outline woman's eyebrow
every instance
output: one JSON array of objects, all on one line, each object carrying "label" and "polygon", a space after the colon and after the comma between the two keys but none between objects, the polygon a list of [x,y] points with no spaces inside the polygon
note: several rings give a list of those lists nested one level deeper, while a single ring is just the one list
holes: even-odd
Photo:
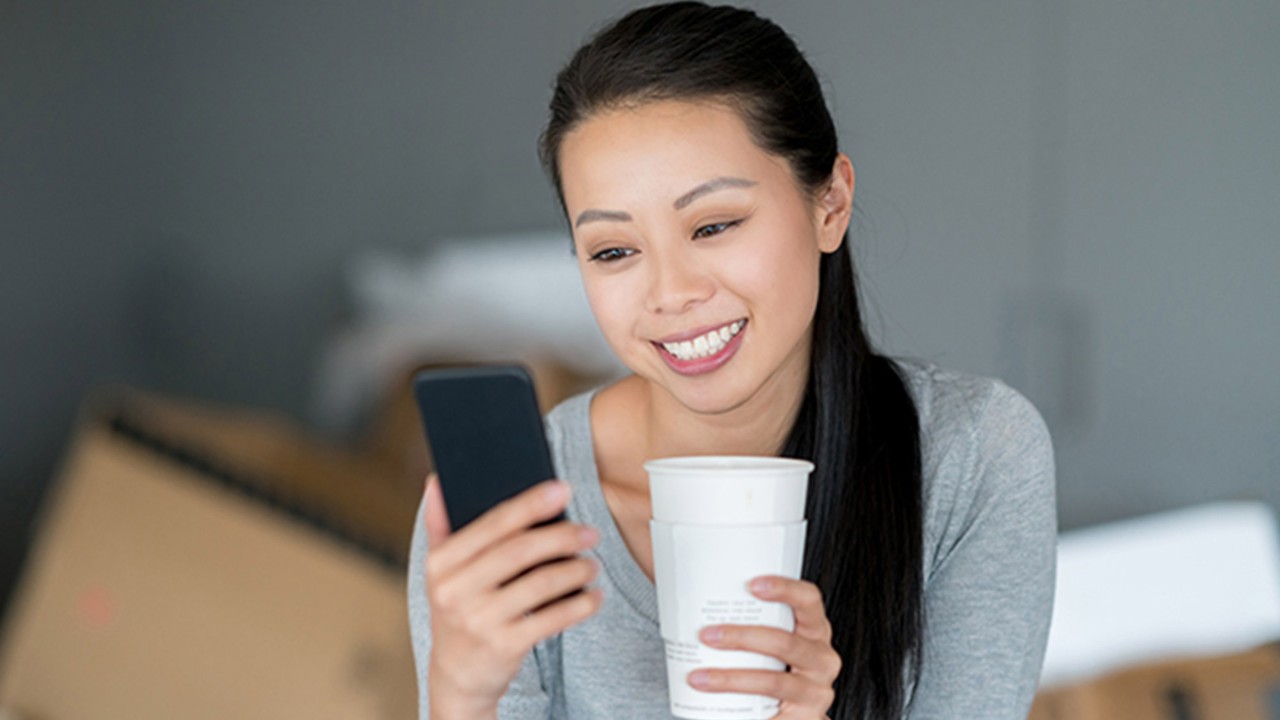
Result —
[{"label": "woman's eyebrow", "polygon": [[[710,193],[727,188],[751,187],[758,184],[754,181],[735,177],[717,177],[698,186],[681,196],[674,201],[673,206],[676,210],[682,209],[701,197]],[[587,222],[598,221],[608,221],[629,222],[633,219],[627,212],[589,209],[580,213],[575,222],[574,226],[579,227]]]},{"label": "woman's eyebrow", "polygon": [[629,222],[633,219],[628,213],[619,211],[611,211],[590,209],[584,211],[580,214],[575,222],[575,227],[579,227],[586,222],[599,221],[603,220],[625,222]]},{"label": "woman's eyebrow", "polygon": [[717,177],[696,187],[678,198],[673,202],[673,207],[678,210],[687,206],[697,199],[707,194],[726,188],[749,187],[753,186],[757,183],[751,180],[733,177]]}]

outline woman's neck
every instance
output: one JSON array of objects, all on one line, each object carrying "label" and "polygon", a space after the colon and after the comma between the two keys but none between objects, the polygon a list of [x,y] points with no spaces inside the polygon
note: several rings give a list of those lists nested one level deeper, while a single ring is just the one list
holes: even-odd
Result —
[{"label": "woman's neck", "polygon": [[778,455],[782,450],[793,426],[803,400],[808,371],[806,356],[798,367],[782,367],[750,397],[732,409],[712,414],[695,412],[682,404],[668,392],[647,382],[644,402],[649,458],[701,455]]}]

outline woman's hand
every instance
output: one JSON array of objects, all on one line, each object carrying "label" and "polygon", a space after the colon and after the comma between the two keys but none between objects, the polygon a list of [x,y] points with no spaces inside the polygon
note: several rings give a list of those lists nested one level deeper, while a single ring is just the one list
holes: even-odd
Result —
[{"label": "woman's hand", "polygon": [[826,615],[820,590],[813,583],[779,576],[761,576],[753,580],[750,587],[753,594],[764,600],[786,603],[793,608],[796,627],[792,633],[773,627],[753,625],[710,625],[701,631],[701,640],[713,648],[751,651],[774,657],[790,666],[789,671],[757,670],[700,669],[689,674],[691,686],[706,692],[738,692],[774,697],[781,701],[775,720],[806,720],[825,719],[835,697],[833,686],[842,666],[841,658],[831,645],[832,629]]},{"label": "woman's hand", "polygon": [[583,525],[563,521],[532,529],[533,524],[555,517],[568,503],[569,489],[566,483],[553,481],[540,484],[492,508],[456,533],[451,532],[438,481],[434,473],[427,481],[425,523],[428,538],[425,583],[430,611],[432,641],[428,674],[432,717],[479,717],[491,715],[517,673],[526,655],[537,643],[593,615],[601,605],[600,590],[594,589],[547,604],[592,581],[599,572],[595,560],[579,556],[532,569],[541,563],[572,556],[595,545],[599,533]]}]

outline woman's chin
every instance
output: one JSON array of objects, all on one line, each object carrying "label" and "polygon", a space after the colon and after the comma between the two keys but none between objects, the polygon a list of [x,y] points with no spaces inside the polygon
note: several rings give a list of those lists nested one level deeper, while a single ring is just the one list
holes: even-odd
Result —
[{"label": "woman's chin", "polygon": [[743,405],[750,394],[734,384],[726,382],[710,383],[690,383],[678,378],[674,383],[668,384],[665,388],[668,394],[689,411],[703,415],[720,415],[734,411]]}]

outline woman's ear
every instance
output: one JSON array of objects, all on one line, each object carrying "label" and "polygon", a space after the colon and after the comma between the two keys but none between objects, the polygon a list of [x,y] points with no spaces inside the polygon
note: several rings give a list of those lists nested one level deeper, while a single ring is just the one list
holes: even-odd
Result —
[{"label": "woman's ear", "polygon": [[817,223],[819,246],[822,253],[830,253],[836,251],[843,240],[851,218],[852,203],[855,181],[855,175],[850,159],[843,153],[839,153],[834,164],[830,182],[819,201]]}]

